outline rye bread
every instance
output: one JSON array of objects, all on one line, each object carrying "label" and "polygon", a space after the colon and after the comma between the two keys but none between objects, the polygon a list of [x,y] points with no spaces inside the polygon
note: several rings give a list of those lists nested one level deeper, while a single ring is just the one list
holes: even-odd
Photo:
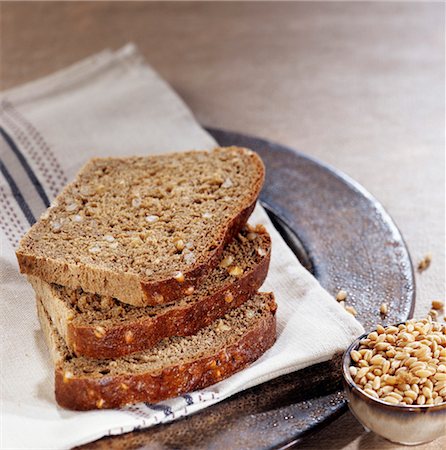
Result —
[{"label": "rye bread", "polygon": [[167,303],[182,297],[190,287],[194,287],[218,262],[224,247],[244,226],[253,209],[264,180],[264,166],[258,155],[247,149],[228,147],[206,152],[188,152],[146,157],[112,158],[97,158],[90,161],[56,199],[54,205],[39,220],[22,239],[16,252],[21,272],[54,283],[76,289],[80,287],[86,292],[119,298],[122,302],[139,306]]},{"label": "rye bread", "polygon": [[[270,259],[271,243],[270,236],[259,226],[256,233],[254,228],[246,228],[232,241],[225,248],[219,265],[215,267],[193,293],[177,302],[165,305],[137,307],[123,303],[116,299],[85,293],[80,289],[75,290],[61,286],[47,283],[37,277],[29,276],[29,280],[51,319],[70,351],[78,356],[84,356],[96,358],[114,358],[151,348],[164,338],[174,336],[187,336],[210,324],[218,318],[222,317],[230,310],[239,306],[255,294],[262,284],[267,274]],[[230,275],[235,271],[238,275]]]},{"label": "rye bread", "polygon": [[275,342],[276,336],[275,312],[277,307],[272,293],[259,293],[238,308],[232,310],[223,318],[216,321],[196,334],[188,337],[174,337],[165,339],[152,349],[132,355],[111,360],[98,360],[82,357],[76,357],[71,354],[49,318],[41,302],[37,301],[38,313],[42,328],[55,363],[55,387],[56,399],[60,406],[71,409],[84,410],[100,408],[114,408],[143,401],[153,403],[206,387],[224,379],[247,366],[261,356]]}]

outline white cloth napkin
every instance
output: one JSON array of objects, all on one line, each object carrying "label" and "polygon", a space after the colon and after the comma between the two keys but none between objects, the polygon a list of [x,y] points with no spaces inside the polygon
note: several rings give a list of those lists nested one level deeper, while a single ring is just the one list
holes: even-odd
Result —
[{"label": "white cloth napkin", "polygon": [[33,291],[23,276],[19,275],[14,249],[21,235],[87,159],[93,156],[140,155],[190,149],[209,149],[217,144],[197,123],[188,108],[165,82],[146,64],[133,46],[129,45],[116,52],[105,51],[49,77],[1,94],[0,179],[1,291],[0,316],[2,337],[1,352],[1,446],[9,448],[67,448],[94,440],[106,435],[117,434],[169,421],[209,406],[245,389],[279,376],[331,358],[334,353],[345,349],[354,338],[363,332],[361,325],[338,304],[300,264],[274,228],[262,208],[257,206],[250,223],[264,223],[272,236],[273,246],[271,268],[263,289],[274,291],[278,304],[278,338],[276,343],[265,355],[249,368],[207,389],[154,405],[141,404],[119,410],[73,412],[58,407],[54,399],[53,368],[37,321]]}]

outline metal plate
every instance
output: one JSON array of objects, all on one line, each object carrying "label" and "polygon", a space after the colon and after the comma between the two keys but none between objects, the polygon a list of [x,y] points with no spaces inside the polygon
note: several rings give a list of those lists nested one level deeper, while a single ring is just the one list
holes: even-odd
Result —
[{"label": "metal plate", "polygon": [[[401,322],[411,316],[414,304],[415,286],[412,264],[402,236],[392,220],[379,203],[362,187],[345,175],[305,155],[280,145],[256,138],[216,129],[208,129],[221,145],[238,145],[248,147],[258,152],[265,163],[267,174],[261,200],[278,228],[301,261],[330,293],[335,295],[341,288],[348,292],[348,300],[358,311],[358,319],[368,331],[381,320],[378,306],[385,300],[390,307],[385,323]],[[98,441],[81,447],[85,449],[113,448],[180,449],[261,449],[285,448],[292,445],[342,413],[346,406],[341,385],[340,365],[336,359],[287,375],[250,389],[212,407],[173,423]]]}]

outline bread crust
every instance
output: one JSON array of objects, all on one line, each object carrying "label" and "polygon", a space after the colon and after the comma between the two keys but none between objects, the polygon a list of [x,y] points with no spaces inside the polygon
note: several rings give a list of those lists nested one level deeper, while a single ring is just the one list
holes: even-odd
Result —
[{"label": "bread crust", "polygon": [[257,323],[255,327],[246,332],[237,342],[221,350],[217,354],[163,369],[160,373],[147,373],[113,376],[97,378],[75,377],[64,380],[64,371],[61,363],[57,364],[55,371],[55,390],[57,403],[63,407],[76,410],[86,410],[102,408],[116,408],[126,405],[141,402],[149,402],[154,403],[196,390],[205,388],[222,380],[241,370],[256,360],[268,349],[273,345],[276,339],[276,322],[275,315],[276,305],[271,294],[270,313]]},{"label": "bread crust", "polygon": [[227,227],[225,235],[220,241],[220,245],[215,248],[211,257],[207,262],[195,267],[191,271],[183,273],[185,281],[180,283],[172,277],[161,281],[151,283],[141,282],[141,288],[144,294],[145,302],[135,306],[152,305],[152,306],[165,303],[177,300],[183,296],[185,289],[191,286],[196,287],[204,276],[218,264],[225,247],[232,239],[234,239],[246,224],[255,207],[257,199],[257,197],[254,202],[235,217]]},{"label": "bread crust", "polygon": [[172,270],[172,276],[161,280],[146,281],[136,274],[125,272],[115,272],[109,269],[93,265],[68,263],[62,260],[36,256],[19,247],[16,253],[21,273],[36,276],[50,283],[56,283],[74,289],[80,287],[87,292],[119,298],[122,302],[137,306],[148,306],[169,303],[182,297],[188,287],[196,287],[204,276],[217,265],[226,244],[232,240],[245,225],[254,208],[264,180],[265,174],[264,166],[260,158],[256,156],[255,161],[257,168],[258,178],[253,185],[251,194],[247,200],[247,206],[242,210],[229,222],[220,237],[216,237],[218,243],[206,261],[191,267],[189,271],[183,271],[184,279],[181,283],[174,278],[175,270]]},{"label": "bread crust", "polygon": [[[186,308],[171,309],[163,315],[139,319],[110,328],[104,327],[104,334],[98,337],[94,326],[79,326],[72,322],[68,323],[67,332],[67,345],[77,356],[85,356],[99,359],[108,358],[114,358],[151,348],[164,338],[172,336],[185,336],[194,334],[217,319],[224,316],[228,311],[241,305],[255,294],[263,283],[267,275],[270,259],[270,247],[268,254],[262,259],[260,263],[232,284],[228,284],[211,295],[204,297],[197,303],[189,303]],[[232,301],[228,303],[225,299],[227,293],[232,293]]]}]

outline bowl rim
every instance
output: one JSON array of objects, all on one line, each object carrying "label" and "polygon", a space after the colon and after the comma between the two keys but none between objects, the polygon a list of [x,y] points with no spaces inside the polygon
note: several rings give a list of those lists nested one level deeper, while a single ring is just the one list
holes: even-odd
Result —
[{"label": "bowl rim", "polygon": [[[355,383],[349,371],[352,360],[350,355],[351,351],[358,347],[361,340],[366,337],[372,332],[377,331],[376,327],[372,330],[364,333],[354,340],[346,350],[344,353],[342,360],[342,372],[344,380],[352,390],[360,396],[363,401],[372,401],[381,407],[396,410],[400,410],[403,412],[415,412],[438,411],[446,409],[446,402],[436,405],[402,405],[400,404],[396,405],[385,402],[383,400],[375,398],[366,393],[366,392]],[[385,326],[398,326],[407,322],[405,321],[394,324],[389,324]]]}]

